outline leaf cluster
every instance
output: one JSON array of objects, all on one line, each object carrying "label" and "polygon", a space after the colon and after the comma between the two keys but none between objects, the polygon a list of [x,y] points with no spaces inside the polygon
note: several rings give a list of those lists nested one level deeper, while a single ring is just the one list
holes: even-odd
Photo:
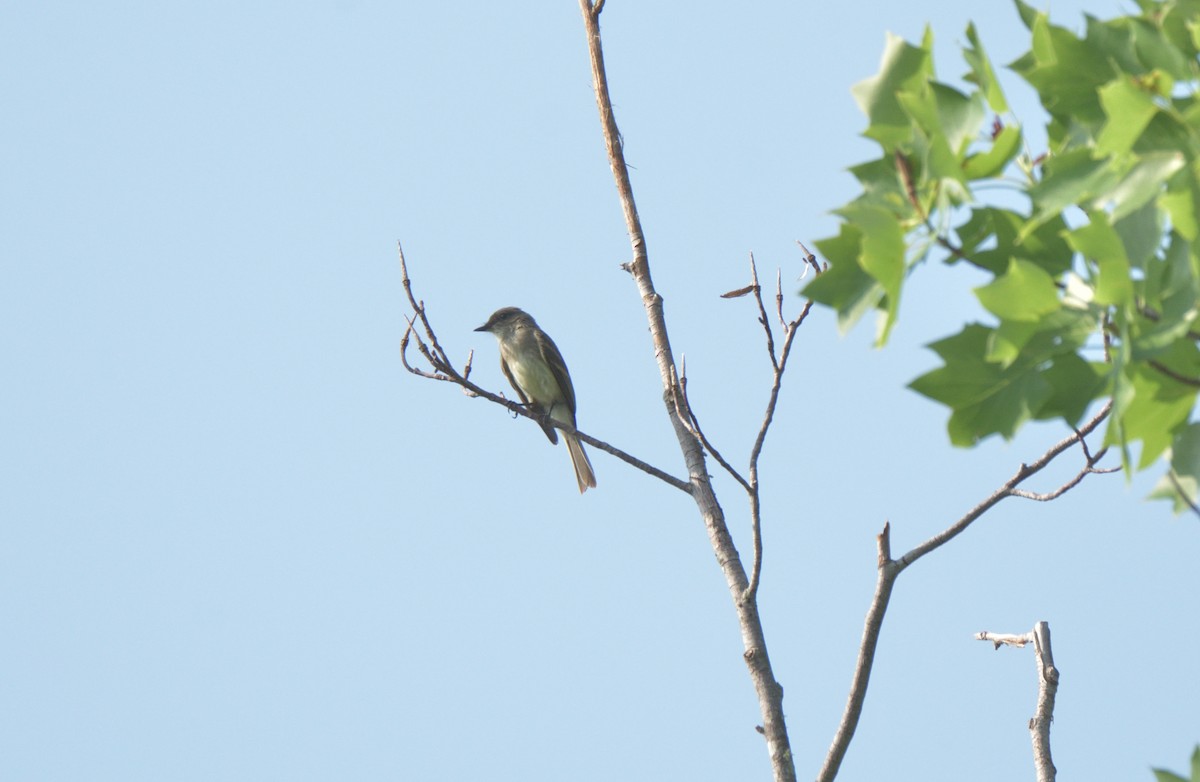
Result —
[{"label": "leaf cluster", "polygon": [[965,32],[966,90],[939,81],[934,71],[930,30],[917,45],[889,36],[878,74],[853,87],[853,95],[870,122],[864,135],[879,144],[879,157],[851,168],[862,192],[840,209],[840,233],[817,243],[831,268],[804,288],[803,295],[836,310],[840,328],[846,330],[872,310],[879,314],[877,344],[885,344],[898,316],[904,286],[914,269],[928,259],[977,267],[991,278],[973,291],[989,317],[930,345],[942,365],[911,382],[912,389],[950,408],[949,435],[955,445],[970,446],[995,433],[1010,439],[1027,421],[1059,419],[1074,427],[1094,401],[1108,397],[1114,404],[1105,443],[1118,446],[1129,473],[1169,456],[1171,466],[1155,494],[1175,501],[1177,509],[1194,504],[1200,484],[1200,425],[1189,422],[1200,385],[1200,197],[1200,0],[1140,0],[1138,13],[1104,21],[1088,16],[1083,34],[1052,24],[1046,15],[1017,0],[1016,7],[1031,36],[1030,50],[1008,66],[1033,89],[1046,114],[1047,149],[1030,151],[973,24]]},{"label": "leaf cluster", "polygon": [[1160,769],[1152,769],[1157,782],[1200,782],[1200,744],[1195,747],[1191,759],[1191,768],[1190,781],[1189,779],[1168,770]]}]

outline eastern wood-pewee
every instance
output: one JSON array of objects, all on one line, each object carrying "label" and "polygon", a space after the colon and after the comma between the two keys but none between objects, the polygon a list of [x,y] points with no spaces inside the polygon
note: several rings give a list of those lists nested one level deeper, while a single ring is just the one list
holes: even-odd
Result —
[{"label": "eastern wood-pewee", "polygon": [[[531,316],[516,307],[505,307],[494,312],[484,325],[474,330],[492,333],[498,340],[501,358],[501,369],[526,406],[532,411],[543,414],[574,429],[576,404],[571,378],[561,354],[552,339],[539,327]],[[562,434],[572,460],[581,493],[596,485],[593,470],[580,442],[572,431],[563,430]],[[557,429],[544,423],[542,427],[550,442],[558,444]]]}]

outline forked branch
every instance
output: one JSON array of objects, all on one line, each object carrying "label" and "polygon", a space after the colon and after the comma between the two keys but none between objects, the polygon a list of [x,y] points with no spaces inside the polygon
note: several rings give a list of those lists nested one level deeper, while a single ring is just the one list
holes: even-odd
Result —
[{"label": "forked branch", "polygon": [[1074,444],[1081,443],[1086,465],[1081,474],[1055,491],[1060,495],[1079,483],[1086,475],[1111,471],[1094,469],[1095,464],[1104,454],[1103,450],[1093,456],[1083,441],[1110,415],[1112,404],[1110,400],[1080,428],[1051,447],[1031,464],[1022,464],[1012,477],[946,529],[894,560],[890,552],[890,524],[886,524],[878,539],[879,554],[877,587],[868,611],[855,670],[846,707],[823,766],[817,778],[818,782],[833,782],[855,732],[865,701],[872,666],[884,617],[896,579],[902,571],[930,552],[942,546],[961,533],[983,514],[1007,497],[1023,497],[1029,494],[1017,488],[1025,481],[1038,473]]},{"label": "forked branch", "polygon": [[773,370],[773,378],[765,413],[749,457],[748,479],[744,479],[719,456],[706,438],[701,438],[704,445],[734,476],[747,492],[750,508],[753,550],[753,561],[750,580],[743,598],[748,599],[755,597],[760,582],[763,550],[761,524],[761,507],[758,477],[758,464],[768,431],[773,420],[788,359],[791,353],[794,337],[811,310],[813,302],[808,299],[797,317],[789,321],[784,319],[781,273],[777,271],[775,302],[776,315],[783,332],[782,346],[777,354],[774,333],[764,302],[754,257],[751,252],[750,259],[751,284],[743,288],[723,294],[721,298],[737,298],[753,293],[759,314],[758,319],[764,330],[766,347]]}]

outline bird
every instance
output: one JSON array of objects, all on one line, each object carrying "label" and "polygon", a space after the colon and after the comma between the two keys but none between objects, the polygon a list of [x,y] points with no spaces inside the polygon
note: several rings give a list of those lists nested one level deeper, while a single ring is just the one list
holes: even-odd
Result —
[{"label": "bird", "polygon": [[[576,401],[571,378],[562,355],[553,341],[528,313],[516,307],[504,307],[497,310],[475,331],[492,333],[498,340],[502,371],[527,408],[571,427],[562,432],[575,472],[580,493],[597,485],[591,464],[574,430],[576,426]],[[538,421],[552,445],[558,443],[557,429],[546,422]]]}]

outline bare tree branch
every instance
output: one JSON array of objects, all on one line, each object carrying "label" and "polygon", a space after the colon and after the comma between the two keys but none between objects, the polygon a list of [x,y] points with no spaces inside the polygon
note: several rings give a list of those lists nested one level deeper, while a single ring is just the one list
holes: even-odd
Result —
[{"label": "bare tree branch", "polygon": [[[783,344],[777,361],[769,321],[763,303],[754,262],[751,255],[751,269],[754,282],[754,292],[763,325],[767,333],[768,350],[774,370],[772,385],[764,417],[749,456],[749,497],[754,555],[751,578],[746,594],[747,598],[755,596],[760,582],[763,552],[761,526],[760,495],[758,477],[758,463],[776,408],[784,374],[797,331],[807,317],[813,305],[811,299],[806,302],[797,318],[784,324]],[[777,311],[782,321],[782,300],[781,275],[777,275]]]},{"label": "bare tree branch", "polygon": [[920,558],[939,547],[958,535],[985,512],[1005,498],[1014,495],[1014,491],[1020,484],[1046,467],[1053,459],[1092,432],[1111,413],[1112,403],[1110,399],[1096,415],[1071,435],[1058,442],[1031,464],[1022,464],[1015,474],[1003,485],[973,508],[950,527],[911,550],[898,560],[901,568],[906,568]]},{"label": "bare tree branch", "polygon": [[[953,539],[984,513],[1009,496],[1023,496],[1016,487],[1040,471],[1075,443],[1083,443],[1086,436],[1096,429],[1111,411],[1111,400],[1083,426],[1051,447],[1031,464],[1022,464],[1012,477],[948,528],[893,561],[890,555],[890,525],[886,524],[878,539],[879,545],[878,577],[876,590],[868,610],[862,641],[846,707],[823,766],[817,777],[818,782],[831,782],[836,776],[860,718],[880,631],[895,580],[902,571],[922,557]],[[1084,452],[1087,466],[1080,475],[1109,471],[1090,469],[1104,455],[1102,451],[1093,456],[1084,443]],[[1061,494],[1083,479],[1078,476],[1056,491]]]},{"label": "bare tree branch", "polygon": [[756,601],[752,592],[747,594],[749,582],[708,475],[702,442],[689,427],[675,405],[682,392],[676,392],[676,374],[673,353],[667,332],[661,297],[656,291],[651,277],[644,235],[639,219],[607,83],[599,23],[602,0],[579,0],[585,26],[595,92],[605,144],[631,243],[633,258],[626,267],[636,284],[646,312],[664,392],[665,405],[691,479],[692,496],[705,523],[711,546],[721,567],[737,613],[744,649],[743,655],[756,691],[762,717],[762,734],[765,738],[776,782],[794,782],[796,774],[782,706],[783,690],[774,677]]},{"label": "bare tree branch", "polygon": [[878,571],[876,588],[865,619],[864,628],[846,707],[825,761],[817,777],[818,782],[833,782],[856,730],[863,709],[881,629],[894,585],[900,569],[890,555],[890,523],[886,523],[877,538],[878,558]]},{"label": "bare tree branch", "polygon": [[1090,453],[1086,440],[1080,437],[1079,441],[1085,457],[1085,466],[1071,479],[1052,491],[1040,493],[1017,489],[1011,490],[1011,496],[1038,501],[1049,501],[1057,498],[1077,485],[1089,474],[1106,474],[1119,471],[1120,467],[1098,469],[1094,466],[1107,454],[1108,448],[1104,448],[1094,455]]},{"label": "bare tree branch", "polygon": [[1055,782],[1056,769],[1052,761],[1050,743],[1050,732],[1060,672],[1055,666],[1051,647],[1049,626],[1045,621],[1039,621],[1031,632],[1018,635],[990,633],[986,631],[975,634],[977,640],[991,641],[996,649],[1003,645],[1022,647],[1030,643],[1034,643],[1039,687],[1035,716],[1029,720],[1037,782]]}]

